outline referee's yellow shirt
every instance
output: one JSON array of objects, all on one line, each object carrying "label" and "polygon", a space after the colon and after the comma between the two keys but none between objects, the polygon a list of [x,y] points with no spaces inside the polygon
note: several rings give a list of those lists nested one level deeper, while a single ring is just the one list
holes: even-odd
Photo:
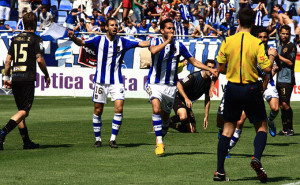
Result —
[{"label": "referee's yellow shirt", "polygon": [[218,55],[217,59],[218,63],[227,63],[227,71],[226,76],[227,80],[233,83],[239,83],[246,84],[256,82],[258,79],[257,64],[259,64],[260,68],[264,69],[271,64],[268,58],[265,53],[265,48],[263,43],[257,38],[253,36],[248,32],[240,32],[236,34],[227,38],[222,43]]}]

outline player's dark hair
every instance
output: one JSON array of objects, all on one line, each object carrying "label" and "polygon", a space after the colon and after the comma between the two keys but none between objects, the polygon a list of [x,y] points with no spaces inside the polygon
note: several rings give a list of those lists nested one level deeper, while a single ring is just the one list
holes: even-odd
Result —
[{"label": "player's dark hair", "polygon": [[112,21],[116,21],[116,22],[118,21],[114,18],[111,17],[107,19],[106,22],[106,26],[108,27],[109,26],[109,22]]},{"label": "player's dark hair", "polygon": [[291,27],[288,25],[285,25],[281,26],[279,31],[282,32],[282,29],[284,29],[290,32],[289,33],[290,35],[291,31]]},{"label": "player's dark hair", "polygon": [[205,23],[205,18],[201,16],[200,18],[199,16],[199,20],[201,20],[202,19]]},{"label": "player's dark hair", "polygon": [[278,7],[284,14],[285,11],[281,5],[277,4],[273,6],[276,7]]},{"label": "player's dark hair", "polygon": [[80,22],[84,22],[86,21],[82,18],[80,18],[79,20]]},{"label": "player's dark hair", "polygon": [[42,5],[41,10],[43,9],[47,9],[47,5]]},{"label": "player's dark hair", "polygon": [[78,6],[78,10],[80,7],[80,10],[82,6],[82,10],[86,9],[84,8],[86,7],[82,4]]},{"label": "player's dark hair", "polygon": [[189,21],[187,20],[185,20],[181,23],[185,24],[189,24]]},{"label": "player's dark hair", "polygon": [[269,35],[267,29],[263,28],[265,27],[262,27],[258,28],[256,35],[257,37],[259,33],[261,33],[266,32],[267,34],[268,35]]},{"label": "player's dark hair", "polygon": [[108,6],[109,6],[109,0],[106,0],[102,3],[105,4]]},{"label": "player's dark hair", "polygon": [[165,28],[165,24],[168,23],[172,23],[173,25],[173,21],[169,18],[166,19],[160,22],[160,29],[164,29]]},{"label": "player's dark hair", "polygon": [[26,30],[36,30],[37,24],[37,18],[35,13],[31,12],[27,13],[23,16],[23,21],[25,29]]},{"label": "player's dark hair", "polygon": [[214,64],[215,67],[216,65],[216,61],[214,60],[209,59],[205,61],[205,65],[207,65],[209,63]]},{"label": "player's dark hair", "polygon": [[250,27],[254,24],[255,18],[255,14],[253,10],[249,8],[242,8],[244,9],[240,10],[238,16],[239,16],[240,26],[246,28],[252,28]]}]

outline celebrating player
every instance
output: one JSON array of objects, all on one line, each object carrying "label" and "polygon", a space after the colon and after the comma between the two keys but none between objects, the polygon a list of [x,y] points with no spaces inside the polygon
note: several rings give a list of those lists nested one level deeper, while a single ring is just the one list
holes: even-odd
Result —
[{"label": "celebrating player", "polygon": [[155,151],[156,155],[164,155],[164,146],[162,138],[163,134],[162,130],[164,130],[164,136],[166,132],[169,124],[169,116],[173,105],[176,92],[176,86],[178,79],[177,72],[180,56],[182,56],[188,60],[192,65],[201,69],[207,70],[216,75],[216,70],[208,67],[195,59],[181,42],[174,40],[174,32],[175,28],[171,19],[166,19],[160,23],[160,30],[162,34],[162,37],[155,38],[150,41],[150,49],[152,60],[152,65],[149,71],[146,87],[146,89],[149,95],[153,110],[152,121],[157,140],[157,145]]},{"label": "celebrating player", "polygon": [[[5,67],[4,85],[8,88],[12,88],[13,94],[18,108],[18,112],[14,115],[11,118],[4,128],[2,128],[0,132],[0,150],[3,150],[3,143],[7,134],[12,130],[18,125],[20,133],[23,139],[24,144],[23,149],[32,149],[40,147],[29,139],[28,131],[25,123],[25,119],[28,115],[33,103],[34,97],[35,84],[36,76],[36,60],[40,68],[43,73],[44,72],[46,85],[49,86],[50,84],[50,80],[49,76],[43,56],[43,43],[41,38],[34,33],[36,29],[37,23],[37,19],[35,13],[28,13],[23,16],[23,20],[25,31],[13,38],[8,53],[6,60]],[[12,80],[9,79],[11,64],[13,60]]]},{"label": "celebrating player", "polygon": [[[205,114],[203,124],[204,129],[206,129],[208,125],[208,118],[210,106],[210,98],[209,93],[212,83],[211,75],[210,71],[201,70],[188,75],[187,77],[180,82],[177,83],[177,87],[178,91],[174,102],[173,108],[176,115],[170,118],[170,127],[175,129],[181,132],[187,132],[196,133],[196,122],[194,114],[192,110],[193,101],[194,102],[200,98],[205,93]],[[213,60],[207,60],[205,63],[208,67],[214,69],[217,63]],[[180,120],[181,124],[177,124]]]},{"label": "celebrating player", "polygon": [[94,91],[93,95],[94,109],[93,121],[94,131],[96,141],[94,147],[102,147],[101,132],[102,122],[101,117],[103,110],[104,106],[107,102],[108,93],[110,93],[112,102],[114,100],[115,109],[115,113],[112,124],[112,132],[109,144],[111,148],[118,148],[116,141],[116,137],[122,124],[124,99],[125,97],[123,83],[123,78],[121,72],[121,65],[126,51],[137,46],[141,47],[145,47],[149,46],[149,41],[135,42],[137,41],[131,41],[122,37],[117,36],[118,30],[118,26],[117,21],[113,18],[109,18],[106,23],[106,28],[107,32],[106,35],[94,37],[93,39],[85,41],[78,38],[74,36],[74,32],[68,30],[68,35],[76,45],[81,46],[86,46],[95,49],[97,57],[97,64],[96,71],[94,79]]}]

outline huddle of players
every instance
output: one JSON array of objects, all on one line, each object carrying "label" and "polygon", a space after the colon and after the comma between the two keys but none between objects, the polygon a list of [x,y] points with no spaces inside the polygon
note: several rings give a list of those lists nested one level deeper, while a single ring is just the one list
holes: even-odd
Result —
[{"label": "huddle of players", "polygon": [[[152,57],[152,65],[149,71],[147,82],[145,89],[149,95],[153,110],[152,120],[153,126],[156,136],[156,147],[155,151],[156,155],[163,155],[165,148],[163,142],[163,138],[166,134],[171,121],[171,127],[178,129],[176,122],[180,121],[189,126],[181,129],[195,133],[195,119],[191,109],[193,100],[194,102],[205,93],[205,109],[204,128],[207,128],[209,107],[209,91],[213,84],[212,75],[216,78],[218,74],[215,68],[216,64],[214,60],[208,60],[205,65],[195,59],[183,44],[174,39],[174,26],[172,20],[168,19],[161,22],[160,29],[162,36],[148,41],[137,42],[128,40],[116,35],[118,30],[116,19],[108,19],[106,26],[108,31],[106,35],[96,37],[90,40],[84,41],[74,36],[74,32],[69,31],[68,35],[75,44],[82,46],[93,47],[97,52],[97,57],[98,61],[94,81],[94,92],[93,96],[94,106],[93,124],[96,141],[94,147],[102,147],[101,132],[102,123],[101,116],[109,93],[115,105],[115,114],[112,123],[112,134],[109,142],[110,148],[117,148],[116,139],[119,130],[122,123],[123,116],[124,94],[123,81],[120,66],[126,51],[137,46],[142,47],[149,47]],[[28,115],[34,98],[34,85],[36,70],[35,60],[45,75],[45,80],[48,86],[50,84],[50,80],[42,54],[42,40],[32,32],[36,27],[36,18],[34,14],[28,13],[24,19],[25,32],[15,37],[9,50],[5,68],[4,82],[5,86],[13,89],[13,93],[19,110],[9,121],[6,126],[1,129],[0,136],[0,150],[3,150],[3,143],[7,134],[18,125],[24,142],[24,149],[28,149],[39,148],[38,144],[33,143],[29,138],[27,129],[25,123],[25,119]],[[177,73],[180,56],[182,56],[190,62],[194,66],[203,70],[191,74],[181,82],[177,83],[178,79]],[[284,96],[288,99],[289,87],[285,84],[279,87]],[[226,180],[225,173],[217,171],[213,180]],[[276,110],[272,110],[269,117],[270,129],[274,129],[274,122],[272,126],[271,124],[276,115]],[[284,48],[291,49],[288,42],[283,42],[282,46],[283,48],[280,56],[285,56],[287,52]],[[291,121],[288,113],[291,107],[287,111],[284,102],[289,106],[289,101],[282,101],[281,105],[287,113],[285,119]],[[10,70],[10,64],[13,59],[12,82],[8,77]],[[282,69],[286,67],[293,73],[290,63],[283,62]],[[290,33],[287,27],[282,27],[280,32],[288,35]],[[174,108],[176,115],[170,119],[171,108]],[[276,52],[272,51],[268,54],[275,58]],[[294,79],[290,79],[289,83],[294,83]],[[36,55],[26,55],[29,53],[36,53]],[[257,161],[254,165],[261,165]],[[293,59],[289,57],[289,62]],[[268,78],[272,78],[271,74]]]}]

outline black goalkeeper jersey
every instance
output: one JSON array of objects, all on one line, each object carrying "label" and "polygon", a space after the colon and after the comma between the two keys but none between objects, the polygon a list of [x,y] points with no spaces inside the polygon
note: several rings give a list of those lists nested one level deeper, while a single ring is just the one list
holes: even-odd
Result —
[{"label": "black goalkeeper jersey", "polygon": [[[202,71],[198,71],[188,75],[187,77],[180,82],[183,87],[184,91],[188,97],[191,101],[195,101],[199,99],[203,94],[208,94],[211,84],[211,78],[209,77],[205,79],[202,76]],[[183,99],[183,98],[178,91],[176,95],[180,97],[179,98]]]},{"label": "black goalkeeper jersey", "polygon": [[31,32],[25,32],[20,34],[13,38],[9,49],[8,54],[12,56],[13,65],[12,70],[12,81],[35,81],[36,79],[36,55],[39,54],[43,54],[43,45],[41,37],[40,37],[35,34]]}]

